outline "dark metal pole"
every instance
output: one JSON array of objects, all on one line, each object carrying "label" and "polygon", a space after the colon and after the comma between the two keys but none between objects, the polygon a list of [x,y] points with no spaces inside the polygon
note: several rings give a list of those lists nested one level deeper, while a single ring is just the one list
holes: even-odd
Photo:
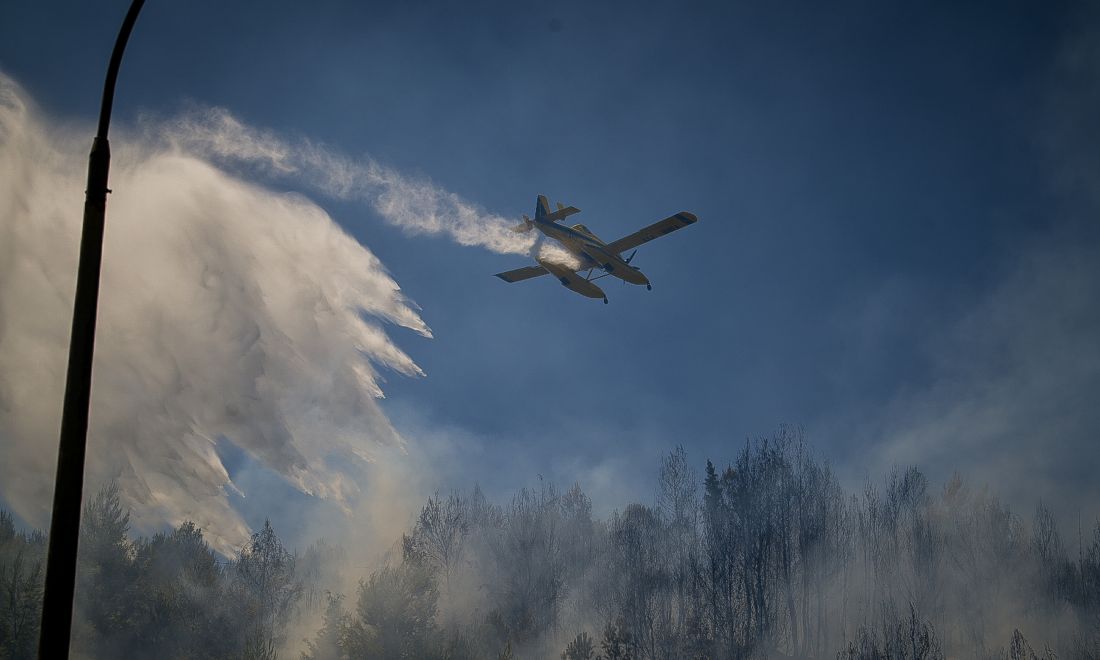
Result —
[{"label": "dark metal pole", "polygon": [[68,657],[71,629],[91,383],[94,340],[103,238],[110,154],[108,134],[115,84],[124,49],[144,0],[133,0],[116,40],[106,77],[97,133],[90,153],[69,355],[49,540],[38,658],[45,660],[53,660]]}]

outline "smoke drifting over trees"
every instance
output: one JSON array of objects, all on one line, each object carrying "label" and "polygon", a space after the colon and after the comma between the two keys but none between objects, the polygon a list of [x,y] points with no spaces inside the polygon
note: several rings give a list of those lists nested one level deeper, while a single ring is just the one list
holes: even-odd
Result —
[{"label": "smoke drifting over trees", "polygon": [[[662,460],[654,504],[634,503],[602,520],[592,516],[592,502],[576,484],[564,492],[547,483],[519,491],[505,504],[490,503],[476,486],[470,493],[432,496],[388,557],[376,566],[349,566],[342,550],[321,540],[301,553],[285,547],[277,535],[278,519],[269,522],[229,559],[215,553],[192,522],[152,536],[131,538],[117,487],[110,484],[86,505],[83,524],[74,647],[90,657],[183,657],[424,658],[544,657],[585,658],[835,657],[840,658],[1091,658],[1100,655],[1100,525],[1067,543],[1044,506],[1025,517],[1008,510],[994,495],[957,477],[934,489],[918,469],[897,470],[858,493],[847,492],[796,431],[785,427],[771,437],[748,442],[726,463],[709,462],[698,472],[681,447]],[[9,514],[0,515],[0,657],[33,657],[46,541],[40,533],[18,533]]]},{"label": "smoke drifting over trees", "polygon": [[[144,135],[120,133],[114,173],[119,189],[144,190],[144,195],[111,198],[111,259],[103,280],[140,282],[131,295],[105,298],[96,391],[102,399],[90,440],[124,450],[92,453],[90,480],[109,484],[87,504],[83,521],[74,650],[80,657],[246,658],[754,658],[1100,658],[1100,526],[1088,519],[1070,529],[1057,524],[1074,514],[1064,506],[1009,509],[997,496],[1030,491],[1052,469],[1021,468],[1006,439],[1033,442],[1032,434],[1047,422],[1068,450],[1050,455],[1078,457],[1094,415],[1085,405],[1074,416],[1050,402],[1086,398],[1096,381],[1095,243],[1049,248],[944,339],[947,377],[899,416],[896,408],[872,465],[917,462],[937,472],[965,446],[987,472],[934,484],[913,467],[876,474],[859,490],[848,489],[792,428],[708,458],[674,450],[661,463],[652,498],[602,517],[579,485],[538,483],[505,501],[491,501],[479,490],[436,494],[406,521],[392,500],[362,490],[356,472],[382,449],[403,443],[377,403],[384,369],[415,376],[422,371],[387,334],[396,326],[430,337],[428,327],[379,260],[306,197],[273,192],[228,172],[260,173],[268,180],[291,178],[331,198],[366,202],[383,220],[414,234],[436,235],[506,253],[527,253],[530,239],[506,231],[510,223],[424,181],[245,125],[223,110],[210,109],[143,125]],[[0,179],[0,335],[0,434],[5,442],[0,489],[17,516],[0,511],[0,659],[35,656],[46,538],[15,523],[45,524],[49,481],[25,476],[51,473],[56,414],[75,251],[59,253],[55,245],[76,246],[77,219],[70,200],[80,198],[87,131],[41,118],[22,90],[0,74],[0,160],[13,175]],[[360,549],[320,539],[306,548],[286,546],[287,513],[272,507],[269,521],[253,534],[227,497],[237,487],[216,447],[219,439],[233,443],[300,491],[356,511],[377,506],[408,526],[401,535],[366,525],[347,537],[392,547],[386,559],[362,564]]]}]

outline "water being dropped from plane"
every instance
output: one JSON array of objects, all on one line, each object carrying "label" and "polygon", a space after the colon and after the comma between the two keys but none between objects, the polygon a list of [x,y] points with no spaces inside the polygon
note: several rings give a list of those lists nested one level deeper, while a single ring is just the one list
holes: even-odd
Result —
[{"label": "water being dropped from plane", "polygon": [[414,235],[446,236],[460,245],[482,247],[501,254],[528,254],[534,243],[534,237],[510,231],[516,221],[487,211],[425,178],[408,177],[368,156],[355,159],[307,139],[287,140],[269,131],[245,125],[224,108],[208,108],[189,112],[170,121],[172,128],[168,133],[153,132],[167,138],[177,149],[219,162],[252,167],[273,178],[292,178],[296,184],[305,184],[328,196],[367,203],[386,222]]},{"label": "water being dropped from plane", "polygon": [[[235,485],[217,444],[226,440],[297,490],[351,508],[363,487],[351,471],[403,442],[379,406],[383,369],[415,377],[423,372],[389,335],[395,325],[430,338],[431,331],[377,257],[341,229],[312,201],[249,183],[212,164],[211,153],[233,154],[321,182],[337,170],[318,160],[321,152],[288,153],[282,141],[226,118],[226,131],[206,130],[203,143],[187,125],[146,123],[144,135],[116,134],[107,218],[87,469],[89,489],[111,478],[120,483],[136,532],[193,519],[219,551],[230,552],[246,539],[249,529],[228,498]],[[0,234],[0,439],[0,495],[30,525],[43,527],[48,517],[80,227],[80,209],[91,126],[69,127],[43,119],[14,81],[0,75]],[[390,186],[388,194],[395,199],[404,188]]]}]

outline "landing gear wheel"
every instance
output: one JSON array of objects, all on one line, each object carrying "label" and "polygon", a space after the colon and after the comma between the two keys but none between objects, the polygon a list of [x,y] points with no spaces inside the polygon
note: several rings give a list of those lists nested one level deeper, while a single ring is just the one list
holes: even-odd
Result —
[{"label": "landing gear wheel", "polygon": [[604,304],[608,304],[609,302],[607,298],[605,297],[603,300]]},{"label": "landing gear wheel", "polygon": [[652,286],[651,284],[647,284],[646,287],[648,291],[652,291]]}]

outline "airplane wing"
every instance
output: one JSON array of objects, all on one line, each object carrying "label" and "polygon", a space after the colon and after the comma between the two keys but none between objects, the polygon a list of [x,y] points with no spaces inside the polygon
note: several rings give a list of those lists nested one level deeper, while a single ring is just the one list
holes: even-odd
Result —
[{"label": "airplane wing", "polygon": [[634,233],[607,244],[607,249],[617,254],[636,247],[642,244],[697,222],[697,218],[694,214],[684,211],[657,222]]},{"label": "airplane wing", "polygon": [[496,274],[497,277],[507,282],[512,283],[540,276],[549,273],[546,269],[541,266],[530,266]]}]

